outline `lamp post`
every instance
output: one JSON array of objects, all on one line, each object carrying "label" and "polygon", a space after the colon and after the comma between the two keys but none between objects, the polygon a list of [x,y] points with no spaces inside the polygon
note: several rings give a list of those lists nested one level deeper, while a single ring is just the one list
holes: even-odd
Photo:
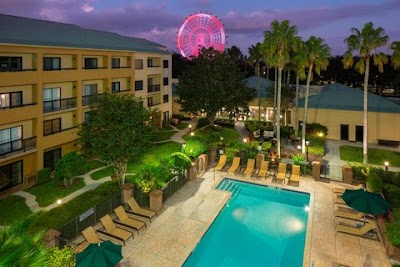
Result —
[{"label": "lamp post", "polygon": [[308,152],[309,142],[307,139],[305,143],[306,143],[306,159],[308,163]]},{"label": "lamp post", "polygon": [[390,162],[386,161],[384,162],[385,170],[386,171],[388,171],[389,163]]},{"label": "lamp post", "polygon": [[189,132],[193,131],[192,130],[192,124],[189,124]]}]

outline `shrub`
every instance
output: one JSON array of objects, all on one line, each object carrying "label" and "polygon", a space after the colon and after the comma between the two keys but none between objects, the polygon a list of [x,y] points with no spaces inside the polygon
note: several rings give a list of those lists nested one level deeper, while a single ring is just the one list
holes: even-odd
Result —
[{"label": "shrub", "polygon": [[70,267],[75,266],[74,253],[74,249],[70,247],[65,246],[64,248],[60,249],[56,247],[50,249],[48,253],[48,267],[57,267],[61,266]]},{"label": "shrub", "polygon": [[305,160],[305,158],[300,154],[295,154],[297,155],[292,155],[292,159],[295,165],[299,165],[300,163],[301,162]]},{"label": "shrub", "polygon": [[235,124],[235,120],[231,119],[216,119],[215,124],[217,124],[221,126],[229,127],[233,128]]},{"label": "shrub", "polygon": [[400,222],[398,221],[397,221],[393,223],[387,223],[387,235],[390,241],[393,246],[400,247]]},{"label": "shrub", "polygon": [[395,185],[389,184],[384,184],[383,187],[383,192],[386,198],[391,205],[392,207],[396,208],[396,207],[400,208],[400,187]]},{"label": "shrub", "polygon": [[310,146],[308,147],[309,153],[316,154],[324,156],[325,154],[325,141],[324,137],[310,136],[308,136],[308,140],[310,141]]},{"label": "shrub", "polygon": [[368,187],[370,191],[378,193],[382,192],[383,188],[383,184],[382,179],[381,177],[374,173],[370,173],[370,174],[367,178],[366,182]]},{"label": "shrub", "polygon": [[189,168],[190,167],[192,162],[191,161],[189,157],[185,154],[181,152],[176,152],[174,153],[173,153],[169,156],[171,167],[175,172],[180,173]]},{"label": "shrub", "polygon": [[82,174],[85,173],[87,168],[85,159],[82,154],[81,156],[75,152],[70,152],[63,156],[58,162],[56,166],[55,173],[55,177],[58,179],[62,179],[64,183],[64,185],[72,185],[72,184],[77,176]]},{"label": "shrub", "polygon": [[197,128],[200,128],[205,126],[210,125],[210,123],[208,119],[206,118],[199,118],[197,122]]},{"label": "shrub", "polygon": [[229,147],[225,148],[225,153],[227,157],[227,161],[228,163],[232,162],[232,161],[236,154],[239,150],[238,148],[234,147]]},{"label": "shrub", "polygon": [[185,144],[184,152],[187,156],[192,157],[197,157],[202,154],[206,152],[208,148],[207,142],[203,139],[199,137],[192,137],[186,141],[186,146]]},{"label": "shrub", "polygon": [[44,168],[42,169],[37,171],[37,184],[41,184],[46,182],[50,180],[51,176],[51,170],[48,168]]},{"label": "shrub", "polygon": [[171,177],[171,173],[166,171],[168,170],[159,165],[146,165],[140,172],[136,177],[136,183],[141,189],[143,193],[147,194],[156,189],[160,189],[161,188],[169,181]]},{"label": "shrub", "polygon": [[325,136],[328,134],[328,128],[325,126],[318,123],[313,123],[311,124],[307,124],[307,129],[309,134],[312,135],[319,136],[320,133],[322,133],[324,137]]},{"label": "shrub", "polygon": [[281,137],[286,138],[287,138],[291,135],[294,135],[295,132],[293,128],[288,126],[283,126],[285,127],[281,127]]}]

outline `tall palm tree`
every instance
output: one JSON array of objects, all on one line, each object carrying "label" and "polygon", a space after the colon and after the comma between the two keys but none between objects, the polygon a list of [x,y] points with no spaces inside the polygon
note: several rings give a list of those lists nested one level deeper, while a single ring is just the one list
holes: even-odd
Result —
[{"label": "tall palm tree", "polygon": [[265,32],[264,41],[263,45],[265,51],[269,56],[268,62],[273,65],[278,67],[278,76],[277,99],[277,153],[280,158],[280,135],[281,117],[280,119],[281,111],[281,101],[282,79],[282,72],[285,66],[290,60],[290,52],[293,48],[296,41],[300,37],[297,37],[297,26],[291,26],[289,21],[287,20],[282,21],[281,23],[275,20],[270,24],[270,30]]},{"label": "tall palm tree", "polygon": [[378,67],[379,72],[383,72],[383,65],[387,63],[388,60],[386,55],[382,52],[376,51],[381,47],[387,45],[389,38],[385,33],[383,28],[379,27],[375,29],[372,22],[366,23],[361,31],[356,28],[351,29],[351,34],[348,38],[344,39],[348,49],[344,54],[343,63],[345,68],[349,68],[353,66],[353,53],[355,52],[359,54],[360,60],[356,63],[354,67],[360,74],[364,74],[363,116],[363,163],[368,165],[368,90],[368,86],[370,63],[372,57],[374,65]]},{"label": "tall palm tree", "polygon": [[292,64],[296,74],[296,82],[295,103],[294,124],[295,134],[297,137],[298,133],[298,121],[299,123],[298,116],[298,109],[299,89],[299,84],[300,80],[305,80],[306,78],[304,60],[302,60],[302,49],[305,45],[303,41],[300,41],[298,47],[298,51],[295,52],[293,56]]},{"label": "tall palm tree", "polygon": [[250,57],[247,59],[251,62],[255,62],[255,70],[258,80],[257,80],[258,100],[258,121],[262,120],[261,119],[261,107],[260,109],[261,102],[260,97],[261,99],[260,79],[260,62],[262,58],[261,49],[260,51],[261,43],[257,43],[256,45],[251,45],[248,50]]},{"label": "tall palm tree", "polygon": [[394,69],[400,69],[400,41],[396,41],[391,44],[391,49],[393,49],[393,53],[391,59],[391,65],[392,65]]},{"label": "tall palm tree", "polygon": [[319,76],[321,70],[326,70],[329,63],[329,59],[331,54],[331,50],[329,46],[325,44],[323,38],[312,36],[305,42],[305,46],[301,50],[301,58],[304,64],[308,69],[306,86],[305,99],[303,119],[302,130],[302,153],[305,153],[305,138],[307,121],[308,101],[309,96],[310,82],[312,79],[314,70]]}]

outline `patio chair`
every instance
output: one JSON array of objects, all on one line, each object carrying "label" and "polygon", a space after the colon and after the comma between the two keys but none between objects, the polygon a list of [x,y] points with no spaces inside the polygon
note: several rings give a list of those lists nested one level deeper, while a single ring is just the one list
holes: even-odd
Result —
[{"label": "patio chair", "polygon": [[354,190],[363,188],[365,187],[361,184],[357,185],[356,187],[352,188],[344,188],[336,187],[332,189],[332,192],[338,195],[342,195],[346,189],[351,189],[351,190],[355,189]]},{"label": "patio chair", "polygon": [[361,227],[360,228],[342,224],[339,224],[339,223],[335,225],[335,235],[340,232],[349,234],[361,237],[365,237],[369,238],[378,239],[378,234],[376,231],[377,228],[374,222],[368,222]]},{"label": "patio chair", "polygon": [[337,218],[343,218],[357,221],[362,220],[365,218],[372,219],[374,219],[374,217],[370,215],[366,214],[362,212],[350,212],[339,210],[335,210],[334,213],[334,217]]},{"label": "patio chair", "polygon": [[221,155],[219,159],[219,161],[216,167],[215,166],[215,171],[221,171],[226,164],[226,157],[227,159],[226,155]]},{"label": "patio chair", "polygon": [[96,233],[96,230],[91,226],[89,226],[81,232],[84,237],[88,243],[99,243],[103,241],[105,240],[100,239]]},{"label": "patio chair", "polygon": [[248,159],[247,164],[247,166],[244,172],[244,177],[247,177],[248,174],[250,178],[251,176],[251,175],[254,170],[255,163],[255,159]]},{"label": "patio chair", "polygon": [[279,163],[278,173],[277,174],[275,178],[275,181],[280,180],[284,184],[286,176],[286,171],[287,165],[288,164],[280,162],[282,163]]},{"label": "patio chair", "polygon": [[298,165],[292,165],[292,170],[289,181],[290,183],[294,182],[298,184],[299,186],[300,178],[300,166]]},{"label": "patio chair", "polygon": [[240,157],[234,157],[232,164],[228,170],[228,174],[230,173],[234,174],[237,169],[239,168],[240,162]]},{"label": "patio chair", "polygon": [[126,201],[131,210],[126,210],[126,212],[144,217],[148,218],[150,221],[151,223],[152,218],[157,215],[158,215],[157,212],[152,210],[148,209],[141,208],[133,197],[132,197]]},{"label": "patio chair", "polygon": [[125,241],[131,237],[133,237],[133,234],[130,232],[120,228],[116,227],[109,214],[108,216],[108,214],[101,218],[100,219],[100,220],[106,231],[106,232],[99,230],[98,231],[105,234],[115,238],[123,242],[124,246],[125,245]]},{"label": "patio chair", "polygon": [[269,170],[269,161],[267,161],[263,160],[261,163],[259,173],[258,171],[257,177],[264,177],[266,180],[266,176]]},{"label": "patio chair", "polygon": [[127,227],[134,228],[137,232],[139,235],[139,230],[144,227],[146,227],[146,224],[142,221],[129,217],[127,213],[125,211],[122,206],[120,206],[115,209],[114,210],[119,220],[119,222],[115,220],[114,221],[115,223],[120,224]]}]

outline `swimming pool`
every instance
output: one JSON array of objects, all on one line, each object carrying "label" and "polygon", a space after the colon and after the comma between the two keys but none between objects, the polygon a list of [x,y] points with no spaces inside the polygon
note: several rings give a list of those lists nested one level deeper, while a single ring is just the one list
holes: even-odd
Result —
[{"label": "swimming pool", "polygon": [[183,266],[187,267],[198,266],[248,266],[291,267],[302,266],[308,216],[309,194],[267,187],[224,178],[216,189],[232,191],[232,196],[189,257]]}]

